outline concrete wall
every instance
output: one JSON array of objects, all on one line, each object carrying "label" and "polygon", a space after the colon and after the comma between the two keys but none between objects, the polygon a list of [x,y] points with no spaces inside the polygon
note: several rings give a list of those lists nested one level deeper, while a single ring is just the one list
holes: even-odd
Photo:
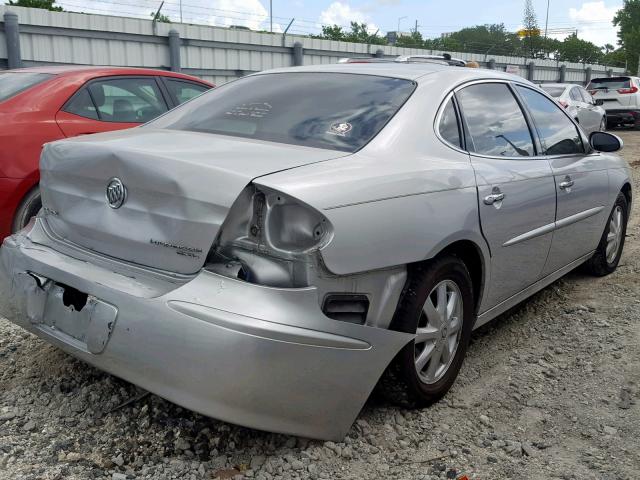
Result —
[{"label": "concrete wall", "polygon": [[[7,68],[8,53],[5,37],[4,13],[13,12],[18,15],[21,56],[23,67],[51,64],[106,65],[144,67],[172,69],[168,39],[170,30],[176,30],[180,36],[179,57],[181,71],[201,77],[219,84],[249,73],[265,69],[294,65],[294,43],[299,42],[303,49],[303,65],[334,63],[346,56],[373,56],[379,48],[385,57],[410,54],[437,54],[442,52],[425,50],[361,44],[314,39],[301,36],[262,33],[199,25],[154,23],[150,20],[90,14],[59,12],[0,5],[0,68]],[[532,79],[528,65],[531,60],[525,58],[449,52],[455,57],[477,61],[483,66],[494,65],[496,69],[505,70],[507,65],[520,67],[520,75],[538,82],[560,81],[560,64],[552,60],[535,60]],[[591,67],[592,76],[623,73],[624,69],[593,65],[566,63],[565,81],[583,83],[587,80],[586,68]]]}]

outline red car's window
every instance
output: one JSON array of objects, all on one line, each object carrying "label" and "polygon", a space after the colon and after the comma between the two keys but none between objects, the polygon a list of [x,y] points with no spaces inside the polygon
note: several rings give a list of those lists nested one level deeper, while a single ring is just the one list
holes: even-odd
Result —
[{"label": "red car's window", "polygon": [[155,79],[151,77],[147,78],[134,77],[130,78],[104,79],[92,82],[77,93],[67,104],[64,109],[65,111],[88,118],[107,122],[126,123],[145,123],[166,112],[168,108]]},{"label": "red car's window", "polygon": [[0,74],[0,102],[7,100],[17,94],[53,77],[55,75],[41,73],[19,72],[6,72]]}]

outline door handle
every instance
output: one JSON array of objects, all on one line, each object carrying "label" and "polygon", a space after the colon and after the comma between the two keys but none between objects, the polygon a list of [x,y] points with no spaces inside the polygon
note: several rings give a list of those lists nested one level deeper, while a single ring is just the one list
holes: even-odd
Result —
[{"label": "door handle", "polygon": [[570,176],[566,176],[564,180],[564,181],[559,184],[560,189],[567,190],[571,188],[574,184],[574,182],[571,178]]},{"label": "door handle", "polygon": [[505,194],[500,191],[499,189],[495,188],[494,187],[492,194],[489,195],[484,198],[484,204],[487,205],[492,205],[497,202],[501,202],[505,198]]}]

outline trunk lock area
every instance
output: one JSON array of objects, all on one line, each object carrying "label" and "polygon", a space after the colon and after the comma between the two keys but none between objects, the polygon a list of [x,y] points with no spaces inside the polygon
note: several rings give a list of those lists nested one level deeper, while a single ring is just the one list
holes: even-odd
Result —
[{"label": "trunk lock area", "polygon": [[56,282],[43,276],[30,272],[23,272],[16,275],[13,288],[21,290],[25,295],[25,309],[28,319],[34,327],[72,346],[93,354],[99,354],[103,352],[114,329],[117,316],[117,308],[93,296],[61,283]]}]

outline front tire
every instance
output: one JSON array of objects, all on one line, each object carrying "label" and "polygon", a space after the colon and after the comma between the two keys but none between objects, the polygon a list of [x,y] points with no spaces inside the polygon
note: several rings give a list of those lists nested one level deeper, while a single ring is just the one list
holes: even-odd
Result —
[{"label": "front tire", "polygon": [[406,286],[392,323],[392,329],[416,334],[416,338],[403,348],[387,369],[380,382],[381,389],[385,397],[394,403],[411,408],[418,408],[432,404],[444,396],[453,384],[461,368],[468,346],[475,317],[475,311],[472,280],[464,263],[455,256],[445,256],[428,264],[415,267]]},{"label": "front tire", "polygon": [[609,216],[605,229],[598,246],[594,254],[586,263],[586,268],[592,275],[599,276],[605,276],[615,271],[619,263],[623,250],[625,241],[628,217],[628,203],[624,193],[619,193],[613,208]]},{"label": "front tire", "polygon": [[12,233],[15,233],[27,226],[32,217],[36,216],[40,210],[42,206],[39,188],[35,187],[24,197],[16,212],[12,226]]}]

